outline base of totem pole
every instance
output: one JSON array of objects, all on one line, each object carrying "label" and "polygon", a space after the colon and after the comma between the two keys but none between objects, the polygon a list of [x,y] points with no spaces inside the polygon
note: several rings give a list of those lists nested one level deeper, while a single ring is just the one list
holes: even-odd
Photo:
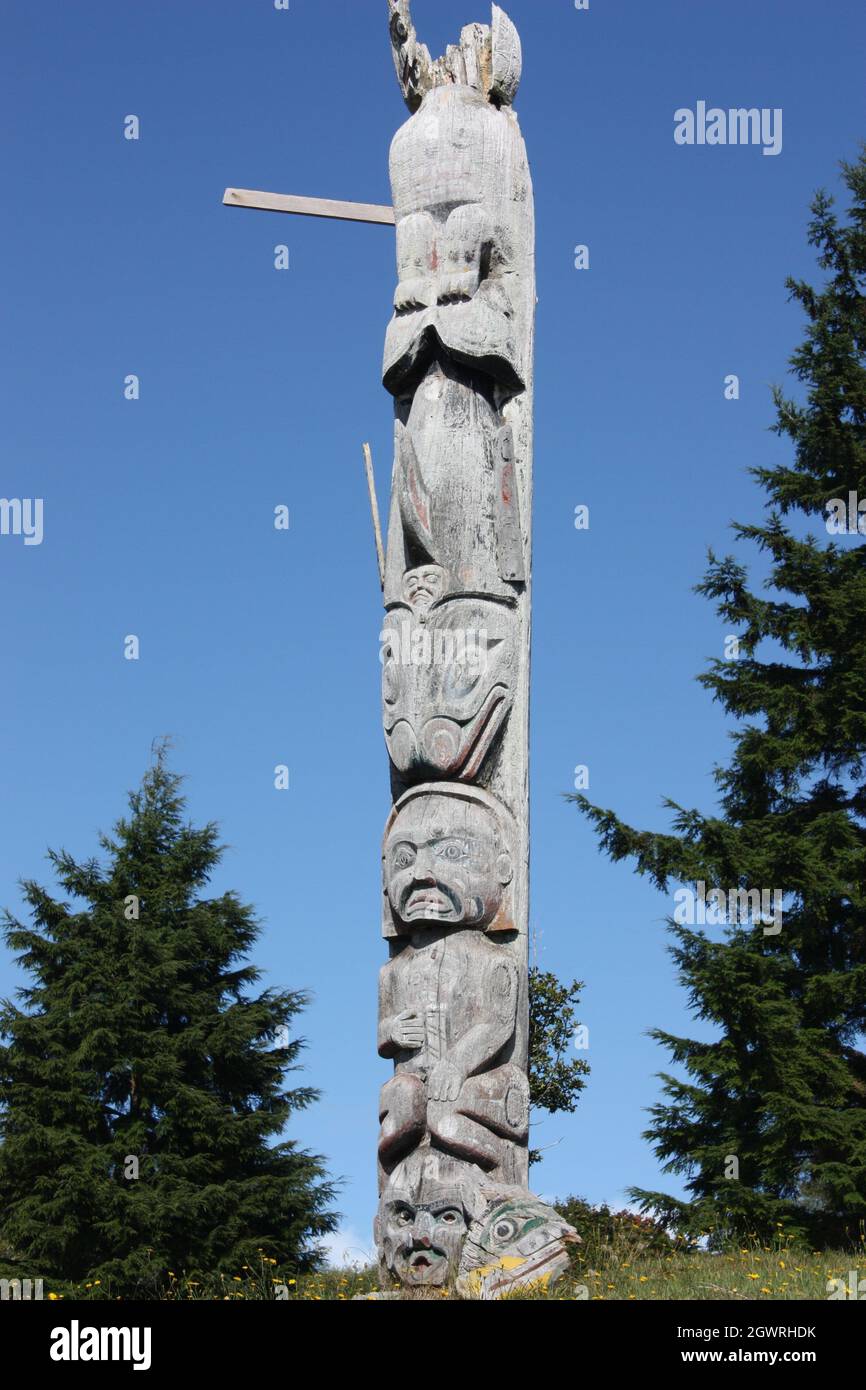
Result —
[{"label": "base of totem pole", "polygon": [[[457,1187],[429,1180],[418,1183],[416,1193],[388,1188],[382,1197],[374,1232],[380,1252],[379,1276],[383,1289],[372,1297],[407,1300],[452,1297],[466,1301],[496,1301],[528,1290],[547,1291],[569,1269],[569,1248],[580,1244],[580,1238],[564,1218],[525,1188],[480,1182],[464,1183]],[[435,1170],[441,1178],[449,1172],[440,1165]]]},{"label": "base of totem pole", "polygon": [[[459,1301],[500,1301],[518,1293],[547,1293],[567,1269],[569,1261],[563,1244],[555,1253],[556,1265],[545,1269],[540,1275],[531,1271],[534,1261],[508,1257],[478,1268],[462,1278],[454,1288],[430,1286],[379,1291],[354,1295],[352,1301],[440,1301],[444,1299]],[[580,1239],[573,1233],[558,1239],[572,1243],[579,1243]]]}]

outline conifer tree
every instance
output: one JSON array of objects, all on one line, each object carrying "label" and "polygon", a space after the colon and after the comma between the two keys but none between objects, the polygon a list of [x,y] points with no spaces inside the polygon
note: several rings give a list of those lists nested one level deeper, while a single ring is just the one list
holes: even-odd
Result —
[{"label": "conifer tree", "polygon": [[716,815],[665,802],[673,817],[673,833],[638,832],[582,797],[573,798],[594,824],[604,850],[615,860],[629,859],[664,892],[670,883],[705,883],[707,891],[784,890],[782,930],[753,916],[707,928],[672,917],[672,955],[696,1016],[712,1026],[713,1040],[696,1041],[653,1030],[686,1076],[663,1075],[665,1100],[652,1107],[648,1137],[667,1170],[686,1177],[687,1201],[640,1189],[633,1192],[644,1208],[691,1232],[712,1229],[715,1238],[787,1231],[834,1245],[856,1238],[866,1216],[866,612],[866,148],[857,163],[841,165],[851,202],[848,218],[841,221],[825,192],[815,196],[808,236],[825,276],[819,289],[789,278],[788,291],[805,313],[805,339],[791,360],[797,400],[776,389],[774,431],[793,446],[785,465],[751,469],[768,496],[763,523],[735,526],[736,537],[754,544],[771,564],[766,596],[754,592],[742,563],[713,555],[698,591],[715,601],[728,631],[740,632],[740,659],[715,662],[699,680],[737,721],[729,763],[715,770],[720,804]]},{"label": "conifer tree", "polygon": [[285,1088],[285,1072],[295,1070],[302,1041],[289,1036],[290,1026],[307,1001],[302,991],[252,990],[261,972],[245,961],[260,932],[253,911],[233,892],[206,898],[205,887],[223,852],[214,823],[199,829],[185,822],[179,776],[169,770],[163,744],[111,836],[100,836],[103,858],[77,863],[67,852],[48,852],[65,898],[58,901],[34,881],[22,884],[33,925],[23,925],[6,912],[5,939],[31,981],[0,1013],[0,1243],[37,1276],[71,1280],[98,1279],[123,1296],[155,1290],[168,1274],[234,1272],[264,1255],[303,1272],[317,1265],[317,1239],[334,1229],[333,1190],[320,1159],[281,1137],[291,1114],[318,1098],[310,1087]]}]

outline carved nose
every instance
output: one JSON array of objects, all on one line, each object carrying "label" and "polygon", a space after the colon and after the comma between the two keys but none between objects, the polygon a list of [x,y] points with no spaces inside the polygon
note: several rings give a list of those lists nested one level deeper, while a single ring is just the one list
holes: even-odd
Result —
[{"label": "carved nose", "polygon": [[430,1249],[432,1242],[432,1221],[429,1213],[417,1213],[413,1231],[413,1238],[415,1245],[425,1249]]},{"label": "carved nose", "polygon": [[435,884],[436,880],[431,861],[425,853],[419,852],[414,866],[413,881],[420,884],[427,885]]}]

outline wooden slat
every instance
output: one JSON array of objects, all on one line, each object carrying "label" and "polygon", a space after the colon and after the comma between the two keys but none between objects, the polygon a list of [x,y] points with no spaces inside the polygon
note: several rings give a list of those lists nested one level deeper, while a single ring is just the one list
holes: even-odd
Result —
[{"label": "wooden slat", "polygon": [[222,201],[225,205],[360,222],[395,225],[395,218],[392,206],[337,201],[273,193],[255,190],[227,188]]},{"label": "wooden slat", "polygon": [[383,545],[379,512],[374,477],[371,448],[368,443],[363,443],[363,450],[372,516],[380,582],[380,586],[384,591],[385,573],[385,557]]}]

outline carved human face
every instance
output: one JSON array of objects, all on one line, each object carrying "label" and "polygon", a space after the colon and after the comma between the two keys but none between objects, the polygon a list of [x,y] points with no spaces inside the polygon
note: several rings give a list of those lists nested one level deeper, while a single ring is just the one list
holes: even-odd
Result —
[{"label": "carved human face", "polygon": [[393,912],[407,926],[441,924],[485,927],[492,922],[502,902],[504,890],[512,875],[512,863],[493,809],[479,802],[429,791],[424,795],[411,798],[395,817],[385,847],[385,883]]},{"label": "carved human face", "polygon": [[456,1275],[463,1243],[468,1227],[460,1193],[456,1189],[417,1203],[401,1198],[384,1202],[381,1223],[382,1252],[388,1269],[403,1285],[411,1287],[429,1286],[440,1287],[448,1283]]},{"label": "carved human face", "polygon": [[404,599],[416,614],[425,613],[444,593],[446,579],[445,570],[433,563],[407,572],[403,579],[402,590]]}]

